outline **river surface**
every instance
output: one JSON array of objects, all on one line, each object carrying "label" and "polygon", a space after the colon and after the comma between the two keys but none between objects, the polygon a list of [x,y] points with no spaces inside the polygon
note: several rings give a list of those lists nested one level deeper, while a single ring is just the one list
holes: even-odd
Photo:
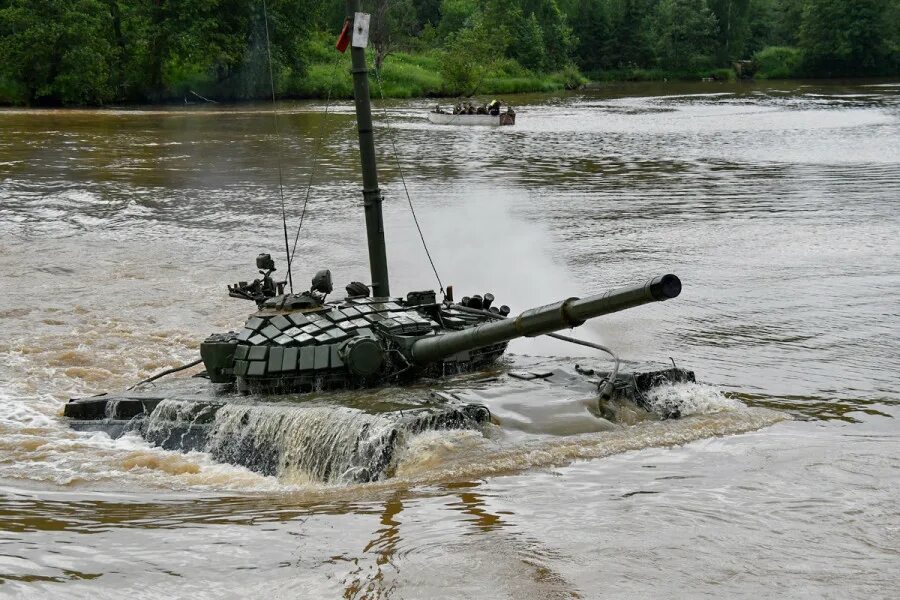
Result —
[{"label": "river surface", "polygon": [[[517,97],[518,123],[505,129],[432,126],[424,118],[433,101],[376,103],[376,124],[393,292],[437,287],[402,191],[401,169],[441,279],[461,296],[490,291],[516,311],[560,298],[595,293],[672,271],[685,283],[681,298],[596,320],[576,333],[616,348],[628,366],[675,362],[696,372],[701,384],[672,390],[689,414],[679,421],[633,420],[594,430],[577,399],[496,391],[486,402],[500,423],[483,432],[452,431],[415,436],[403,450],[395,478],[369,485],[327,485],[289,476],[269,477],[212,461],[206,453],[181,454],[152,448],[139,438],[72,432],[59,416],[66,398],[120,388],[194,357],[205,335],[238,327],[253,305],[227,297],[224,284],[253,278],[255,254],[268,250],[284,270],[277,173],[282,164],[288,225],[293,235],[310,180],[312,185],[293,272],[299,288],[320,268],[331,268],[338,289],[351,280],[368,280],[354,117],[349,103],[281,103],[277,142],[268,106],[219,106],[0,112],[0,596],[28,598],[760,598],[895,598],[900,587],[900,326],[900,83],[768,83],[616,86],[573,95]],[[537,365],[605,364],[605,359],[538,337],[513,343],[500,371]]]}]

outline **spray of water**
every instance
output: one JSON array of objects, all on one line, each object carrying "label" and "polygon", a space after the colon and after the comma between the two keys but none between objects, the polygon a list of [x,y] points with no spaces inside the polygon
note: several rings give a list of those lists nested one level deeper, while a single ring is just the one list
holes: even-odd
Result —
[{"label": "spray of water", "polygon": [[[495,305],[508,304],[515,315],[525,309],[589,292],[571,275],[563,261],[556,258],[556,241],[546,228],[523,211],[522,207],[533,204],[531,200],[525,202],[508,191],[481,185],[451,191],[418,209],[419,218],[444,283],[454,285],[456,298],[491,292],[496,296]],[[399,290],[419,289],[432,284],[433,279],[415,230],[409,220],[399,215],[390,219],[394,226],[389,232],[393,287]],[[580,354],[572,346],[546,337],[512,341],[509,351],[520,354],[565,355]],[[582,328],[577,332],[586,339],[603,343],[592,329]]]},{"label": "spray of water", "polygon": [[251,462],[262,472],[268,475],[289,474],[292,480],[344,483],[370,479],[371,470],[382,468],[391,460],[393,447],[399,434],[395,424],[386,418],[343,407],[325,406],[262,406],[228,405],[218,411],[207,449],[216,459],[244,464]]},{"label": "spray of water", "polygon": [[247,404],[229,403],[213,407],[183,400],[165,400],[159,404],[142,426],[146,439],[166,449],[204,450],[218,461],[246,466],[265,475],[295,482],[314,482],[340,484],[373,481],[390,475],[397,449],[406,445],[409,438],[427,430],[477,429],[488,413],[482,408],[463,406],[424,408],[375,414],[336,404],[292,403],[278,404]]},{"label": "spray of water", "polygon": [[703,384],[687,382],[661,385],[650,389],[645,395],[651,410],[661,416],[668,414],[677,409],[680,415],[684,417],[694,415],[713,414],[725,411],[739,411],[746,407],[737,400],[727,397],[717,388]]}]

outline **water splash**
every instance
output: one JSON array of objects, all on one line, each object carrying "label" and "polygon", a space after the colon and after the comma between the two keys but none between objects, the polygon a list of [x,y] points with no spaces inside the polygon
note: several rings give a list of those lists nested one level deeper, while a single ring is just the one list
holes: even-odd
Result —
[{"label": "water splash", "polygon": [[277,475],[290,471],[291,478],[334,483],[344,483],[369,480],[374,473],[382,470],[390,463],[400,430],[395,422],[384,417],[342,407],[324,406],[303,407],[227,405],[217,412],[207,449],[217,460],[245,464],[252,463],[264,474]]},{"label": "water splash", "polygon": [[703,384],[690,382],[660,385],[650,389],[645,395],[648,405],[652,412],[662,417],[676,411],[682,416],[687,416],[703,414],[714,414],[719,412],[740,410],[746,407],[740,401],[725,396],[718,388]]},{"label": "water splash", "polygon": [[477,478],[518,473],[529,469],[561,466],[580,460],[593,460],[627,452],[644,450],[649,448],[677,446],[707,438],[745,433],[766,427],[791,418],[783,412],[754,408],[737,410],[723,410],[710,414],[663,421],[647,421],[605,432],[527,440],[523,443],[509,444],[499,440],[454,433],[455,448],[450,446],[447,438],[421,437],[413,441],[401,455],[396,468],[396,484],[431,482]]},{"label": "water splash", "polygon": [[158,404],[143,426],[144,437],[150,442],[171,450],[202,450],[218,461],[246,466],[262,474],[296,482],[319,482],[342,484],[374,481],[391,475],[397,449],[405,446],[410,438],[426,430],[475,429],[489,416],[486,410],[476,405],[463,405],[375,414],[342,406],[306,404],[210,404],[179,400],[164,400]]}]

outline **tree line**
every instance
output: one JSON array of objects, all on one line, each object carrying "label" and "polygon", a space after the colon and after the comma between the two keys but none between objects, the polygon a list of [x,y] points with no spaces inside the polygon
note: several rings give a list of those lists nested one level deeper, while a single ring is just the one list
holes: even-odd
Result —
[{"label": "tree line", "polygon": [[[374,15],[371,34],[373,61],[379,68],[396,52],[434,55],[448,91],[478,85],[486,65],[503,63],[506,72],[567,73],[577,82],[583,73],[594,78],[629,78],[646,71],[684,77],[731,67],[734,61],[752,59],[764,75],[824,77],[897,74],[900,67],[900,0],[369,0],[363,8]],[[194,95],[230,99],[263,98],[269,95],[269,48],[273,75],[279,95],[302,95],[310,64],[329,62],[333,40],[344,19],[344,0],[238,0],[0,0],[0,103],[85,105],[124,101],[159,102]]]},{"label": "tree line", "polygon": [[785,54],[793,60],[791,72],[784,75],[823,77],[897,74],[900,55],[900,2],[896,0],[610,0],[604,1],[568,0],[569,14],[574,15],[573,32],[578,41],[575,60],[585,70],[591,72],[629,67],[656,68],[677,71],[729,67],[734,61]]}]

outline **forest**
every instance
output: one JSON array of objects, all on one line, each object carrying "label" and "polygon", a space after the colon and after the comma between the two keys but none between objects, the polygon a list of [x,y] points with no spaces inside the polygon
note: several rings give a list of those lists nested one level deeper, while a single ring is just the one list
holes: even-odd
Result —
[{"label": "forest", "polygon": [[[743,74],[761,78],[825,78],[897,75],[900,71],[900,0],[371,0],[362,4],[371,15],[370,56],[376,92],[392,97],[447,96],[553,90],[578,87],[591,80],[735,78],[735,62],[741,64]],[[233,101],[271,97],[269,53],[276,95],[283,98],[352,96],[347,57],[334,51],[334,42],[344,20],[345,2],[335,0],[0,0],[0,103],[22,105],[99,105],[128,102]]]}]

